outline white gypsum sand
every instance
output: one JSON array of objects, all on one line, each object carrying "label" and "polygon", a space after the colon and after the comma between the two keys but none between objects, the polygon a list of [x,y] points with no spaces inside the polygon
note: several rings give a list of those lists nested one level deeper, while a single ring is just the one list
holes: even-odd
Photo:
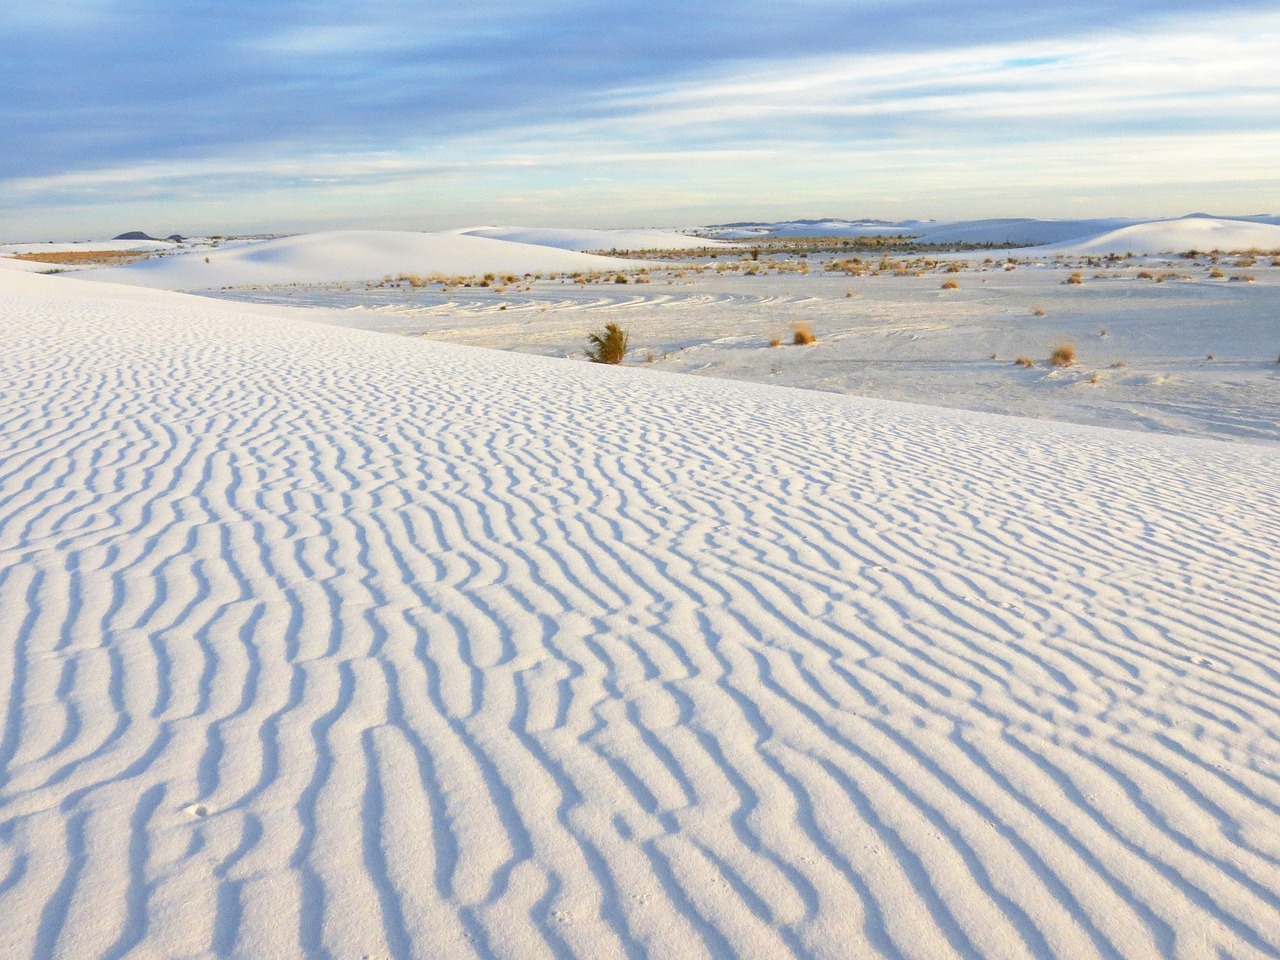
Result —
[{"label": "white gypsum sand", "polygon": [[[423,287],[316,284],[220,291],[219,296],[329,309],[314,315],[323,321],[466,344],[556,356],[582,356],[587,334],[612,321],[630,332],[630,363],[650,360],[659,369],[1031,417],[1260,442],[1280,442],[1280,325],[1280,270],[1273,255],[1157,255],[1122,258],[1049,249],[923,254],[834,250],[801,259],[764,253],[755,261],[749,247],[709,254],[670,268],[655,262],[648,275],[581,284],[568,275],[485,287],[453,283]],[[1208,221],[1194,217],[1147,230],[1145,242],[1178,248]],[[819,339],[813,347],[770,349],[771,340],[787,341],[794,323],[812,326]],[[1070,368],[1054,368],[1045,361],[1063,342],[1074,346],[1078,362]],[[848,273],[838,266],[860,256],[861,266]],[[485,271],[484,260],[476,260],[470,273]],[[1030,369],[1016,365],[1024,357],[1036,364]],[[1239,222],[1246,233],[1260,225]]]},{"label": "white gypsum sand", "polygon": [[423,276],[484,273],[595,272],[639,268],[645,264],[543,246],[454,233],[420,233],[397,231],[345,230],[278,238],[230,248],[204,249],[93,271],[94,280],[168,289],[201,290],[229,287],[378,280],[387,274],[411,273]]},{"label": "white gypsum sand", "polygon": [[501,353],[310,324],[172,294],[0,271],[6,347],[0,358],[0,949],[14,957],[985,957],[1264,958],[1280,953],[1280,604],[1274,564],[1280,544],[1280,449],[967,413]]}]

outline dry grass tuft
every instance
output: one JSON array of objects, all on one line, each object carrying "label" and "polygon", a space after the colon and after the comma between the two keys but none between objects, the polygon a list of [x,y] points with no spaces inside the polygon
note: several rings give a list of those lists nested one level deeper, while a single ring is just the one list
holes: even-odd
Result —
[{"label": "dry grass tuft", "polygon": [[1111,364],[1111,369],[1124,369],[1127,365],[1126,361],[1123,360],[1119,360]]},{"label": "dry grass tuft", "polygon": [[588,334],[589,345],[587,351],[588,359],[595,363],[621,364],[628,348],[629,340],[627,333],[615,323],[608,323],[602,332]]},{"label": "dry grass tuft", "polygon": [[782,342],[781,338],[776,337],[769,339],[768,344],[772,348],[777,348],[781,346]]},{"label": "dry grass tuft", "polygon": [[945,290],[951,290],[958,289],[959,285],[958,281],[954,279],[947,279],[941,284],[941,288]]},{"label": "dry grass tuft", "polygon": [[817,337],[812,324],[805,321],[798,321],[792,324],[792,342],[796,345],[810,345],[817,342]]},{"label": "dry grass tuft", "polygon": [[1055,348],[1049,358],[1048,362],[1055,367],[1069,367],[1075,364],[1077,360],[1075,349],[1073,345],[1069,344],[1062,344]]},{"label": "dry grass tuft", "polygon": [[1033,315],[1037,317],[1042,317],[1046,315],[1046,311],[1043,307],[1037,306],[1033,311]]},{"label": "dry grass tuft", "polygon": [[1072,285],[1082,285],[1084,281],[1083,275],[1078,272],[1073,272],[1068,278],[1066,282]]},{"label": "dry grass tuft", "polygon": [[1015,365],[1019,367],[1030,368],[1035,368],[1035,361],[1029,357],[1021,356],[1015,360]]}]

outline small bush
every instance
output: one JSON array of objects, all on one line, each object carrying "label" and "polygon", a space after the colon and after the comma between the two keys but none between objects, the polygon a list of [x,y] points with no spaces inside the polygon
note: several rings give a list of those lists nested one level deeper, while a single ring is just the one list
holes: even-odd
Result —
[{"label": "small bush", "polygon": [[958,281],[954,279],[946,279],[941,285],[942,289],[947,290],[951,290],[958,289],[959,285]]},{"label": "small bush", "polygon": [[782,342],[781,338],[775,337],[768,340],[768,345],[772,348],[776,348],[781,346]]},{"label": "small bush", "polygon": [[1082,285],[1084,279],[1082,274],[1078,272],[1073,272],[1068,278],[1066,282],[1073,285]]},{"label": "small bush", "polygon": [[588,334],[589,345],[587,349],[587,356],[593,363],[617,364],[621,363],[627,351],[629,342],[628,334],[615,323],[608,323],[602,332]]},{"label": "small bush", "polygon": [[1033,315],[1037,317],[1042,317],[1046,315],[1046,310],[1042,307],[1036,307],[1033,312]]},{"label": "small bush", "polygon": [[793,344],[798,345],[810,345],[817,342],[817,336],[811,324],[803,321],[796,321],[792,326]]},{"label": "small bush", "polygon": [[1015,361],[1016,366],[1027,368],[1035,368],[1035,361],[1028,357],[1020,356]]},{"label": "small bush", "polygon": [[1076,353],[1074,347],[1070,344],[1062,344],[1055,348],[1049,358],[1049,363],[1055,367],[1070,367],[1076,363]]},{"label": "small bush", "polygon": [[1211,361],[1215,359],[1215,355],[1212,353],[1208,353],[1206,356],[1206,360]]},{"label": "small bush", "polygon": [[1124,369],[1127,365],[1126,361],[1119,360],[1111,364],[1111,369]]},{"label": "small bush", "polygon": [[1141,270],[1136,275],[1138,279],[1153,280],[1155,275],[1151,271],[1147,270]]}]

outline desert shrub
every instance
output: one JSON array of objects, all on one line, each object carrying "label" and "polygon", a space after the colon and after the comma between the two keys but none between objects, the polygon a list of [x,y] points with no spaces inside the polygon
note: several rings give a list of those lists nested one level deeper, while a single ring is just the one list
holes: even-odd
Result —
[{"label": "desert shrub", "polygon": [[782,342],[781,338],[775,337],[768,340],[768,345],[772,348],[776,348],[781,346]]},{"label": "desert shrub", "polygon": [[1079,285],[1083,284],[1083,275],[1079,272],[1073,272],[1068,278],[1066,282],[1073,285]]},{"label": "desert shrub", "polygon": [[1216,279],[1220,279],[1225,277],[1225,273],[1219,268],[1215,267],[1209,271],[1209,277]]},{"label": "desert shrub", "polygon": [[1111,369],[1124,369],[1127,365],[1126,361],[1119,360],[1111,364]]},{"label": "desert shrub", "polygon": [[1055,367],[1069,367],[1076,363],[1076,353],[1073,345],[1069,344],[1061,344],[1052,351],[1048,362]]},{"label": "desert shrub", "polygon": [[803,321],[798,321],[792,324],[792,336],[793,344],[798,345],[808,345],[816,343],[817,339],[816,333],[810,323]]},{"label": "desert shrub", "polygon": [[1030,357],[1020,356],[1015,361],[1015,365],[1020,367],[1031,368],[1035,367],[1035,362]]},{"label": "desert shrub", "polygon": [[1042,317],[1046,315],[1046,310],[1042,307],[1036,307],[1033,312],[1033,315],[1037,317]]},{"label": "desert shrub", "polygon": [[1255,278],[1251,275],[1247,274],[1235,274],[1229,278],[1231,282],[1254,282]]},{"label": "desert shrub", "polygon": [[1206,360],[1211,361],[1215,359],[1215,355],[1212,353],[1208,353],[1206,356]]},{"label": "desert shrub", "polygon": [[949,290],[958,289],[959,285],[958,281],[954,279],[946,279],[941,285],[942,289]]},{"label": "desert shrub", "polygon": [[1154,279],[1154,275],[1151,271],[1147,270],[1141,270],[1136,275],[1138,279],[1150,280]]},{"label": "desert shrub", "polygon": [[602,331],[588,334],[589,345],[586,352],[589,360],[594,363],[615,364],[621,363],[627,351],[629,342],[628,334],[615,323],[608,323]]}]

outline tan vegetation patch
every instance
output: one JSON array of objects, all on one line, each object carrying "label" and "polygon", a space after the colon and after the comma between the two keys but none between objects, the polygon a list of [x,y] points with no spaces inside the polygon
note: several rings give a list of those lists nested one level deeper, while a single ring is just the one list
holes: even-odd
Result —
[{"label": "tan vegetation patch", "polygon": [[76,251],[28,253],[9,255],[12,259],[69,266],[110,265],[122,265],[149,258],[155,251],[90,250]]},{"label": "tan vegetation patch", "polygon": [[817,337],[812,324],[805,321],[798,321],[792,324],[792,332],[793,344],[798,345],[810,345],[817,342]]}]

